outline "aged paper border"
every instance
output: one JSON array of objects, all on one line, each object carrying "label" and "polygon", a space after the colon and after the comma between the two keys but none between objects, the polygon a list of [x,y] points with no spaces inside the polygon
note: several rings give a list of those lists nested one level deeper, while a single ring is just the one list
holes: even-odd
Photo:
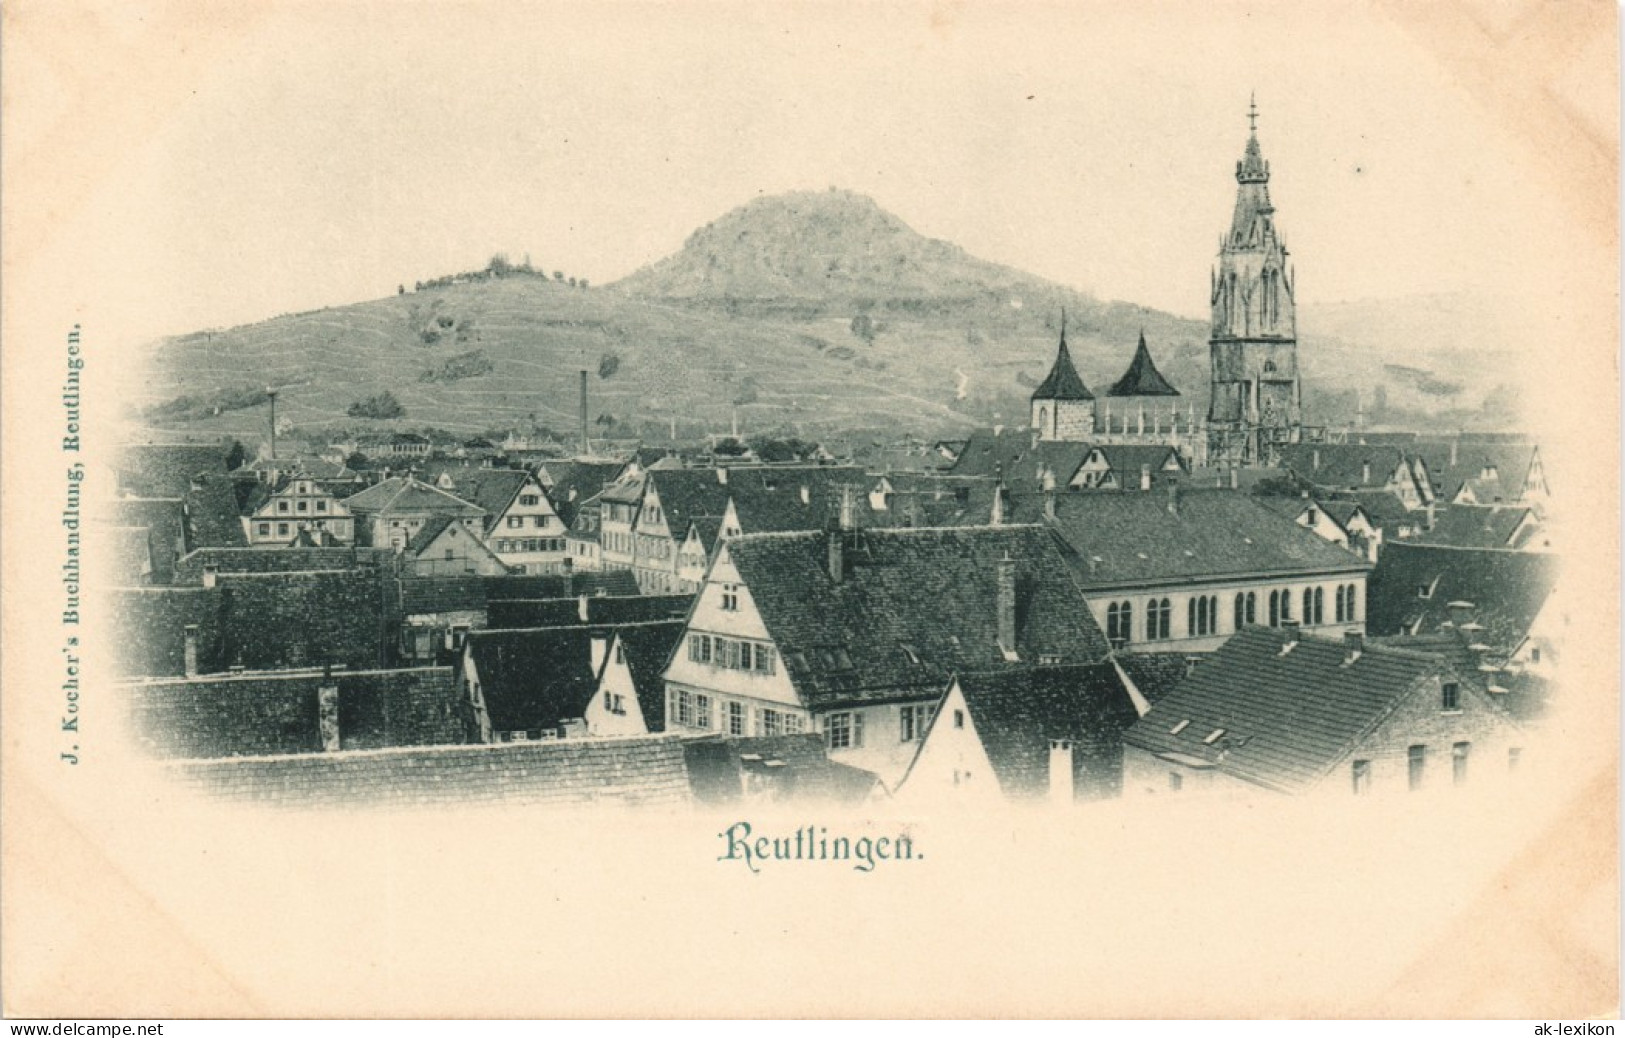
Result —
[{"label": "aged paper border", "polygon": [[[1576,84],[1558,84],[1567,57],[1601,41],[1617,57],[1617,12],[1608,4],[1385,3],[1351,9],[1396,24],[1516,141],[1504,157],[1540,185],[1563,184],[1571,220],[1557,228],[1574,261],[1558,271],[1531,271],[1564,302],[1545,339],[1529,342],[1538,432],[1566,473],[1573,512],[1587,517],[1570,560],[1572,598],[1588,604],[1573,633],[1593,722],[1561,730],[1564,765],[1515,817],[1468,825],[1428,816],[1328,820],[1296,806],[1223,818],[1180,814],[1146,830],[1111,808],[1075,825],[1018,813],[994,821],[939,817],[874,820],[917,825],[931,860],[913,872],[739,875],[714,864],[716,818],[583,818],[486,811],[358,816],[229,810],[133,780],[114,751],[71,771],[57,763],[61,671],[53,570],[65,459],[54,441],[63,417],[56,396],[68,328],[82,321],[92,387],[117,342],[61,263],[78,249],[123,248],[139,263],[139,243],[62,242],[62,229],[104,189],[97,172],[142,141],[266,7],[175,2],[121,13],[113,3],[7,5],[4,77],[3,579],[3,871],[4,1012],[13,1016],[1173,1016],[1599,1016],[1618,1012],[1618,618],[1617,121],[1601,128],[1569,105]],[[186,63],[166,68],[139,46],[150,34],[180,34]],[[926,27],[960,7],[888,5]],[[1617,75],[1607,83],[1580,84],[1617,108]],[[695,9],[725,26],[728,6]],[[86,716],[110,712],[87,689]]]}]

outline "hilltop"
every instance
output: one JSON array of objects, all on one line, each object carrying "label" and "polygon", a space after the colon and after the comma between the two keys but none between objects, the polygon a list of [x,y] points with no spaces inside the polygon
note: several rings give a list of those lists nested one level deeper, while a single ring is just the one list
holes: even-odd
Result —
[{"label": "hilltop", "polygon": [[[1161,371],[1184,393],[1179,406],[1205,410],[1208,375],[1206,323],[1124,303],[1106,303],[1080,291],[971,256],[951,243],[924,237],[865,196],[834,190],[761,197],[694,231],[679,251],[607,287],[580,288],[513,267],[440,280],[391,297],[162,340],[153,346],[147,376],[125,394],[149,426],[199,433],[254,433],[263,423],[263,386],[279,386],[279,414],[301,429],[354,425],[350,405],[388,391],[405,407],[404,417],[374,421],[378,429],[428,427],[474,431],[535,423],[570,429],[577,415],[577,371],[591,371],[591,414],[624,435],[678,425],[685,436],[724,429],[736,410],[745,429],[808,432],[871,428],[946,434],[978,425],[1025,420],[1027,395],[1049,368],[1064,306],[1073,356],[1086,382],[1098,391],[1122,374],[1142,328]],[[1416,362],[1415,333],[1388,347],[1352,347],[1311,332],[1302,347],[1307,406],[1318,421],[1347,422],[1353,415],[1352,386],[1371,387],[1391,376],[1426,386],[1431,375],[1384,369]]]}]

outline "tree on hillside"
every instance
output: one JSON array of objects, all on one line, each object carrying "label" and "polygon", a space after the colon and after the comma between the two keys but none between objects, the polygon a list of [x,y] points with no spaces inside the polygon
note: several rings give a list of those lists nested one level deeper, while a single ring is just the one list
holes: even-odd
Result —
[{"label": "tree on hillside", "polygon": [[850,331],[852,335],[861,339],[867,343],[872,344],[876,334],[875,323],[868,314],[859,314],[852,319],[850,326]]},{"label": "tree on hillside", "polygon": [[617,354],[610,352],[601,357],[598,369],[600,379],[607,379],[613,376],[618,370],[621,362]]},{"label": "tree on hillside", "polygon": [[391,392],[386,390],[364,400],[353,402],[347,410],[347,416],[374,419],[388,419],[404,417],[406,413],[404,408]]},{"label": "tree on hillside", "polygon": [[712,447],[712,453],[716,455],[734,457],[740,456],[746,453],[749,447],[732,437],[728,437],[721,440]]}]

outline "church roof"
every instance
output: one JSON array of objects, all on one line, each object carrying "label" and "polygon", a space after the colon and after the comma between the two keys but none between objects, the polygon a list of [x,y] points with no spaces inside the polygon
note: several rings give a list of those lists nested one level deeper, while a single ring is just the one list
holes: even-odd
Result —
[{"label": "church roof", "polygon": [[1065,337],[1064,318],[1056,360],[1048,375],[1032,394],[1032,400],[1094,400],[1093,396],[1080,377],[1070,357]]},{"label": "church roof", "polygon": [[1179,392],[1158,371],[1149,353],[1143,330],[1140,334],[1138,346],[1128,370],[1107,392],[1107,397],[1180,396]]}]

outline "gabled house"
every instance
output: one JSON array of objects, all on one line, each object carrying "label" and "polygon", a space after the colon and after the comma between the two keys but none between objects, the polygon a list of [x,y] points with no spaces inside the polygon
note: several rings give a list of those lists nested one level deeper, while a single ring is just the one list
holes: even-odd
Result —
[{"label": "gabled house", "polygon": [[1434,499],[1432,490],[1425,479],[1419,478],[1404,450],[1395,445],[1371,444],[1300,443],[1282,445],[1279,450],[1280,466],[1318,494],[1380,490],[1393,494],[1409,509],[1419,509]]},{"label": "gabled house", "polygon": [[567,568],[579,572],[595,572],[602,569],[601,544],[601,497],[597,493],[576,507],[573,520],[566,534]]},{"label": "gabled house", "polygon": [[1526,640],[1555,589],[1560,575],[1560,557],[1543,553],[1389,542],[1370,578],[1368,629],[1373,636],[1431,634],[1444,627],[1473,623],[1477,641],[1490,646],[1501,660],[1513,655]]},{"label": "gabled house", "polygon": [[429,519],[413,533],[403,548],[406,563],[416,576],[445,576],[462,574],[488,576],[498,576],[509,572],[506,566],[478,535],[453,517],[441,515]]},{"label": "gabled house", "polygon": [[302,531],[321,531],[343,545],[355,541],[355,521],[348,507],[325,488],[322,483],[300,469],[275,476],[270,482],[258,485],[248,501],[242,517],[243,530],[249,547],[291,545]]},{"label": "gabled house", "polygon": [[1065,485],[1075,489],[1094,490],[1147,490],[1164,485],[1168,478],[1187,476],[1190,470],[1176,447],[1159,444],[1101,444],[1091,448],[1083,462]]},{"label": "gabled house", "polygon": [[1372,565],[1359,555],[1328,542],[1250,496],[1225,490],[1185,489],[1173,483],[1164,491],[1148,493],[1057,493],[1042,495],[1042,512],[1032,498],[1021,499],[1016,518],[1043,521],[1068,548],[1063,555],[1096,620],[1114,646],[1133,652],[1210,652],[1234,632],[1250,624],[1277,626],[1295,619],[1310,627],[1335,634],[1363,630],[1366,577]]},{"label": "gabled house", "polygon": [[484,542],[508,568],[515,573],[540,574],[560,572],[567,557],[566,529],[535,477],[522,469],[473,469],[455,473],[450,492],[484,510]]},{"label": "gabled house", "polygon": [[663,731],[665,699],[663,673],[672,652],[682,637],[685,625],[678,619],[619,625],[615,627],[591,698],[583,714],[588,734],[595,736],[631,736]]},{"label": "gabled house", "polygon": [[968,673],[955,676],[933,713],[895,796],[910,802],[969,801],[973,802],[1046,801],[1059,804],[1116,796],[1120,792],[1122,776],[1122,733],[1141,716],[1118,668],[1111,662],[1088,665],[1040,668],[1023,672]]},{"label": "gabled house", "polygon": [[1354,634],[1342,640],[1303,637],[1294,626],[1281,629],[1246,628],[1200,665],[1173,692],[1152,707],[1124,736],[1124,796],[1211,794],[1249,796],[1261,793],[1340,797],[1439,790],[1503,781],[1518,765],[1525,736],[1509,715],[1443,656],[1371,644]]},{"label": "gabled house", "polygon": [[1356,552],[1373,562],[1377,560],[1384,533],[1367,515],[1363,507],[1357,501],[1303,497],[1258,497],[1261,503],[1296,522],[1329,542]]},{"label": "gabled house", "polygon": [[1527,549],[1540,544],[1537,534],[1540,524],[1533,509],[1527,506],[1454,504],[1436,510],[1432,525],[1419,532],[1414,539],[1415,543],[1445,545],[1467,548],[1508,549]]},{"label": "gabled house", "polygon": [[578,627],[519,630],[493,630],[470,632],[462,656],[462,682],[473,716],[478,741],[488,743],[586,736],[585,714],[594,694],[611,635],[607,631]]},{"label": "gabled house", "polygon": [[1550,494],[1539,449],[1534,443],[1498,442],[1476,442],[1459,439],[1443,441],[1418,441],[1407,448],[1420,478],[1428,483],[1434,497],[1440,504],[1526,504],[1540,509],[1550,502]]},{"label": "gabled house", "polygon": [[1069,486],[1093,448],[1089,442],[1040,439],[1034,430],[1021,427],[995,427],[975,430],[949,472],[955,476],[999,479],[1011,486],[1038,487],[1045,472],[1050,473],[1059,487]]},{"label": "gabled house", "polygon": [[432,519],[449,518],[477,537],[483,536],[485,513],[483,509],[448,492],[421,482],[409,476],[389,478],[343,502],[356,520],[357,543],[366,546],[404,548],[410,539]]},{"label": "gabled house", "polygon": [[951,675],[960,672],[1014,670],[1098,662],[1108,654],[1106,642],[1069,574],[1052,535],[1039,526],[1022,526],[857,530],[848,525],[825,531],[744,535],[721,542],[687,621],[685,638],[666,670],[666,727],[744,736],[822,731],[832,759],[875,772],[888,786],[900,778]]}]

